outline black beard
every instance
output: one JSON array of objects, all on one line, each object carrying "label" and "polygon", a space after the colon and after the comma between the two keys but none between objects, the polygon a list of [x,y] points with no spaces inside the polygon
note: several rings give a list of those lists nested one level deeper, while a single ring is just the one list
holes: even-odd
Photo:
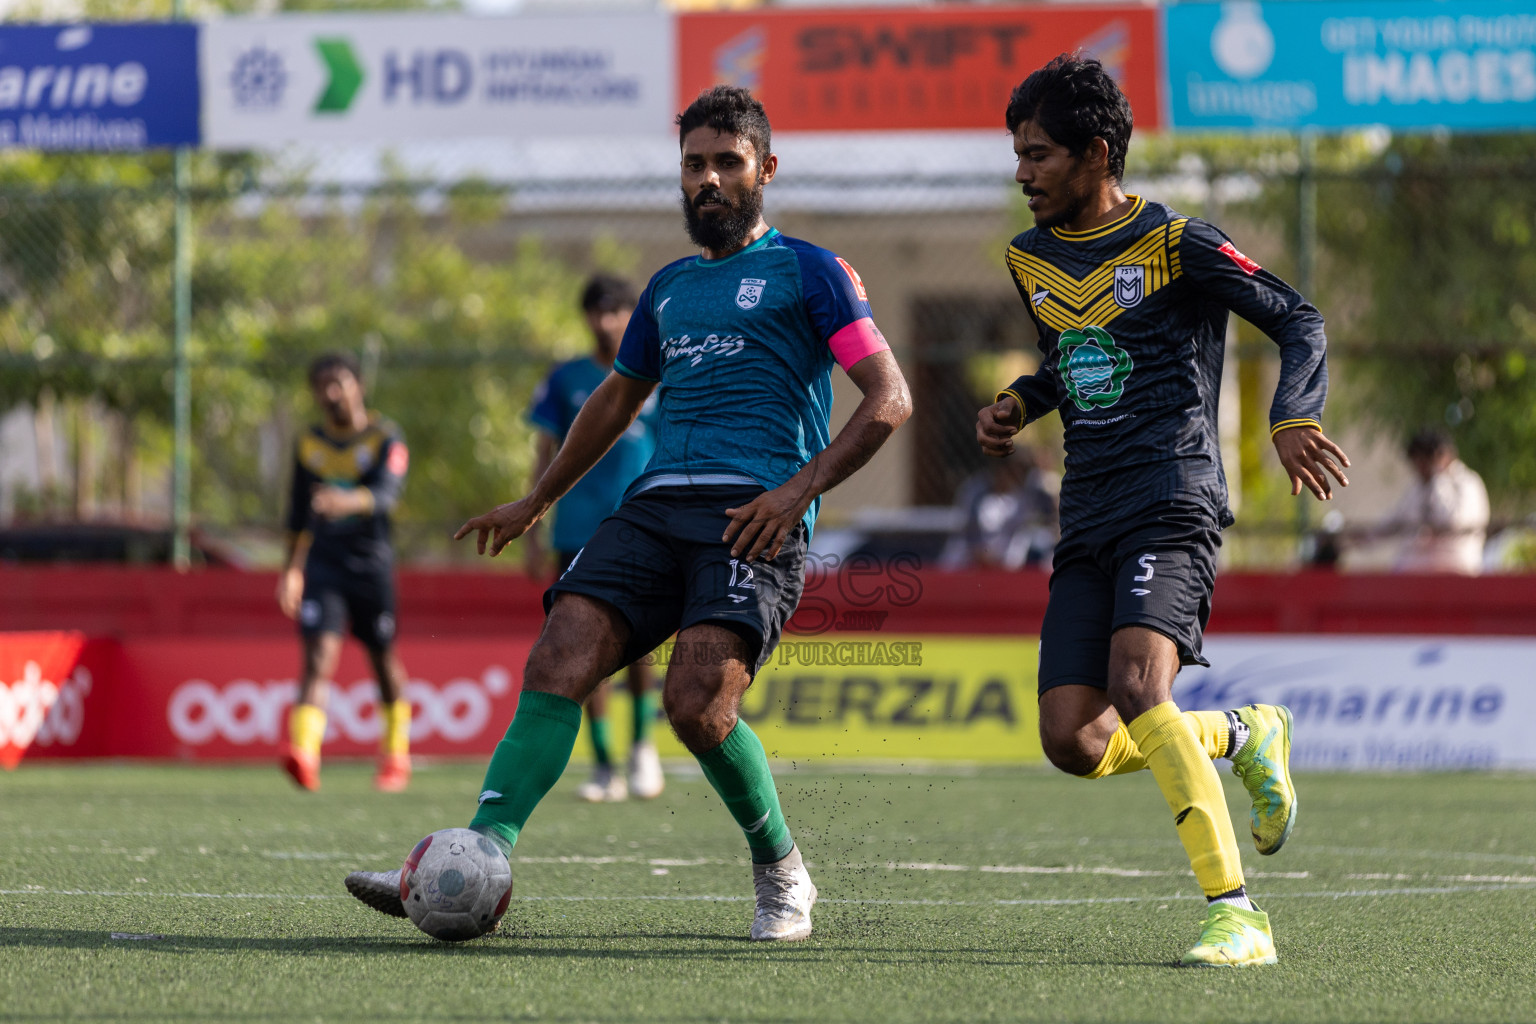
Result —
[{"label": "black beard", "polygon": [[1064,209],[1060,213],[1044,218],[1036,217],[1035,221],[1038,228],[1050,228],[1057,227],[1073,222],[1081,213],[1085,205],[1084,198],[1073,191],[1070,184],[1063,186],[1066,193],[1066,201]]},{"label": "black beard", "polygon": [[759,182],[732,203],[718,190],[702,190],[696,198],[695,202],[706,197],[729,204],[723,212],[703,215],[683,191],[681,198],[686,230],[691,240],[701,248],[714,251],[733,251],[742,247],[761,218],[763,209],[764,187]]}]

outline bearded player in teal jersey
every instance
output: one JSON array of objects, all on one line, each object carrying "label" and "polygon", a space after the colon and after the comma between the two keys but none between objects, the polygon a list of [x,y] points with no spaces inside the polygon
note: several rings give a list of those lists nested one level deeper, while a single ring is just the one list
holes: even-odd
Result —
[{"label": "bearded player in teal jersey", "polygon": [[[599,460],[661,384],[656,453],[619,506],[545,595],[547,622],[529,657],[516,715],[488,768],[472,828],[510,852],[534,807],[561,777],[577,737],[582,702],[603,679],[677,634],[664,682],[663,699],[671,724],[746,836],[753,866],[756,906],[750,936],[757,941],[808,937],[816,891],[785,821],[763,746],[737,712],[742,696],[771,654],[803,591],[805,552],[822,494],[863,466],[910,413],[910,394],[853,269],[832,253],[775,231],[762,219],[763,190],[778,170],[767,116],[747,90],[722,86],[703,92],[679,117],[683,209],[688,232],[703,253],[662,268],[643,292],[610,374],[582,407],[553,463],[529,496],[467,521],[455,536],[477,535],[478,550],[494,555],[531,526]],[[374,908],[402,916],[398,871],[349,875],[348,890]],[[835,438],[829,432],[832,364],[840,364],[864,397]]]},{"label": "bearded player in teal jersey", "polygon": [[1304,486],[1322,501],[1331,497],[1330,474],[1344,485],[1348,458],[1320,429],[1327,382],[1323,317],[1293,289],[1243,254],[1217,228],[1119,188],[1132,126],[1131,106],[1099,62],[1062,56],[1029,76],[1012,94],[1005,116],[1035,227],[1012,240],[1006,261],[1040,338],[1041,367],[1009,385],[979,414],[977,437],[985,454],[1006,457],[1020,428],[1056,410],[1063,420],[1066,463],[1060,498],[1061,539],[1055,553],[1039,658],[1040,729],[1045,754],[1061,770],[1090,779],[1149,769],[1168,804],[1178,836],[1209,904],[1200,940],[1180,961],[1188,966],[1250,966],[1277,960],[1269,919],[1248,897],[1234,832],[1212,758],[1228,758],[1252,797],[1251,832],[1260,854],[1277,853],[1295,826],[1297,803],[1288,768],[1292,716],[1283,706],[1251,705],[1236,710],[1180,712],[1170,693],[1181,664],[1204,664],[1200,643],[1211,605],[1221,530],[1232,523],[1215,420],[1228,315],[1233,311],[1266,332],[1280,346],[1280,376],[1270,413],[1271,438],[1297,495]]}]

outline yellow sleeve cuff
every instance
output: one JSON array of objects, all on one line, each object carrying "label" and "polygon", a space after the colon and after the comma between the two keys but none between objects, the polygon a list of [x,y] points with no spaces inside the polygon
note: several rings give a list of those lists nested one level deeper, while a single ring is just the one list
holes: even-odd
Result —
[{"label": "yellow sleeve cuff", "polygon": [[1027,405],[1022,395],[1011,389],[1005,389],[997,394],[995,398],[995,402],[999,402],[1005,397],[1013,397],[1019,406],[1020,414],[1018,425],[1022,428],[1027,417]]},{"label": "yellow sleeve cuff", "polygon": [[1272,426],[1270,432],[1271,437],[1283,430],[1300,427],[1309,427],[1321,430],[1320,422],[1311,418],[1295,418],[1281,421]]}]

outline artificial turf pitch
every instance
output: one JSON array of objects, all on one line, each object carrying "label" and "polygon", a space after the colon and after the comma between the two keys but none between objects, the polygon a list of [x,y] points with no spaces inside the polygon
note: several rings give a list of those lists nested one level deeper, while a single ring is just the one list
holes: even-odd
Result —
[{"label": "artificial turf pitch", "polygon": [[[366,765],[328,765],[321,794],[298,794],[275,769],[28,765],[0,778],[0,1020],[112,1021],[1034,1021],[1533,1021],[1536,1010],[1536,779],[1522,775],[1301,775],[1302,818],[1290,845],[1271,859],[1245,853],[1251,888],[1274,921],[1281,963],[1242,971],[1174,969],[1172,963],[1197,936],[1202,907],[1161,798],[1148,774],[1089,783],[1035,768],[852,766],[775,766],[788,817],[821,892],[809,941],[771,946],[749,942],[751,879],[740,834],[698,773],[673,772],[666,794],[651,804],[581,805],[572,796],[583,770],[575,766],[536,813],[514,859],[515,899],[498,935],[461,945],[443,945],[346,897],[340,881],[348,870],[394,868],[421,834],[468,820],[481,766],[427,765],[405,795],[373,794]],[[1242,813],[1242,789],[1226,779],[1230,805]]]}]

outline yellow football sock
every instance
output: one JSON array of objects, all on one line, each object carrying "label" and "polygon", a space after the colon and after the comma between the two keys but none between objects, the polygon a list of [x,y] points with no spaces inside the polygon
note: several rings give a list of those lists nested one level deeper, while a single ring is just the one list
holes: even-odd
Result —
[{"label": "yellow football sock", "polygon": [[406,754],[409,750],[409,737],[411,721],[411,706],[409,700],[398,700],[393,702],[381,703],[380,710],[382,724],[380,742],[381,753],[388,755]]},{"label": "yellow football sock", "polygon": [[327,718],[325,711],[317,705],[301,703],[294,705],[290,711],[288,722],[289,739],[292,745],[302,751],[319,756],[325,731]]},{"label": "yellow football sock", "polygon": [[1176,830],[1196,876],[1197,882],[1209,898],[1238,889],[1244,882],[1238,848],[1219,777],[1190,720],[1170,700],[1152,708],[1129,723],[1129,734],[1141,751],[1175,818]]},{"label": "yellow football sock", "polygon": [[[1147,768],[1146,759],[1130,735],[1123,722],[1117,722],[1117,729],[1108,742],[1104,756],[1094,770],[1082,777],[1088,779],[1096,779],[1112,775],[1133,773]],[[1230,742],[1230,729],[1225,711],[1189,711],[1182,714],[1190,723],[1200,743],[1211,759],[1227,756]]]},{"label": "yellow football sock", "polygon": [[1142,770],[1147,767],[1146,759],[1132,739],[1123,722],[1117,721],[1116,731],[1112,734],[1107,744],[1105,753],[1099,764],[1089,773],[1081,777],[1089,779],[1096,779],[1111,775],[1126,774]]},{"label": "yellow football sock", "polygon": [[1214,759],[1227,756],[1231,737],[1230,726],[1225,711],[1187,711],[1182,713],[1185,719],[1190,722],[1200,742],[1210,759]]}]

